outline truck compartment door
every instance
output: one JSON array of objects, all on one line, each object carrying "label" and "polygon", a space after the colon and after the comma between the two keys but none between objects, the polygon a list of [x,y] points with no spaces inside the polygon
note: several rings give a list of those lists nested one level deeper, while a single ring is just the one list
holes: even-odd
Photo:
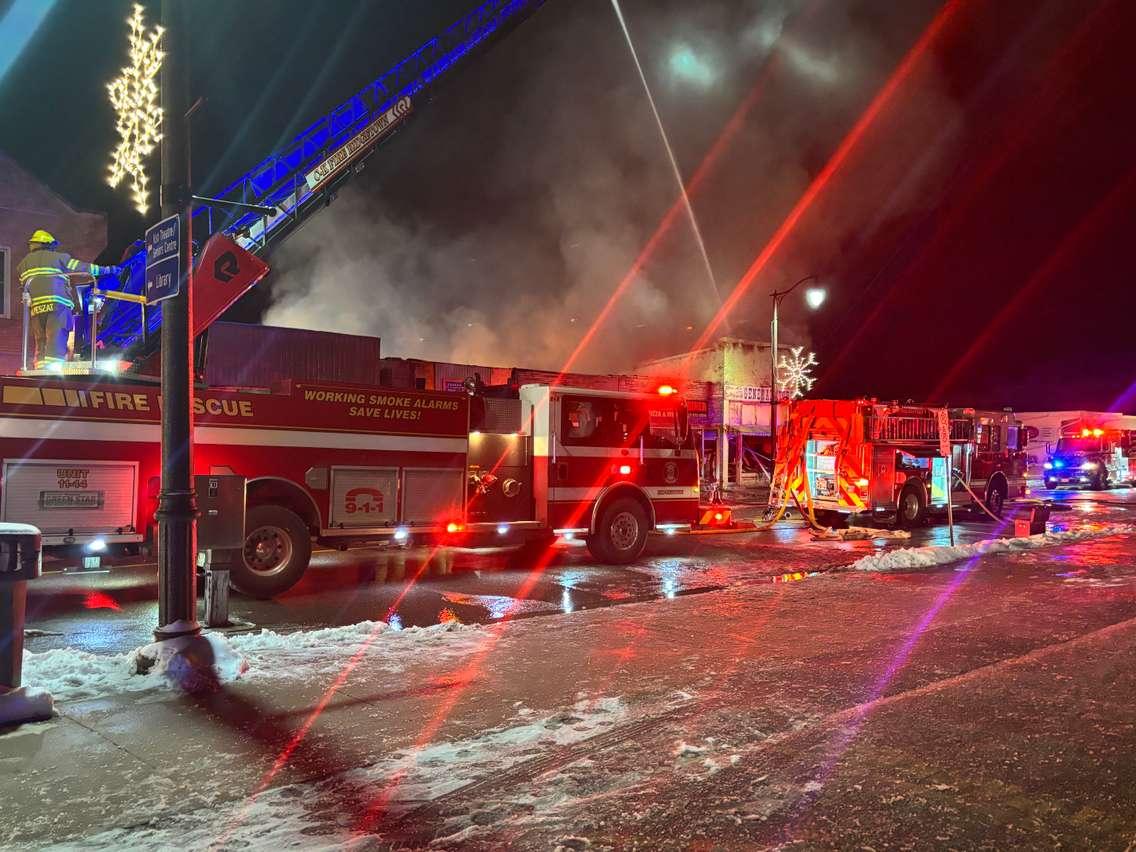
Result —
[{"label": "truck compartment door", "polygon": [[403,472],[403,522],[416,524],[443,523],[463,517],[464,498],[466,471],[461,469],[419,468],[406,468]]},{"label": "truck compartment door", "polygon": [[329,514],[329,526],[339,528],[368,528],[392,526],[397,518],[398,468],[354,468],[332,467],[331,472],[331,504]]},{"label": "truck compartment door", "polygon": [[880,446],[873,446],[870,478],[870,507],[875,508],[887,508],[894,507],[896,498],[895,489],[895,476],[896,454],[894,447]]},{"label": "truck compartment door", "polygon": [[5,460],[3,467],[3,490],[0,502],[0,520],[35,525],[47,536],[71,534],[80,537],[134,533],[137,521],[138,487],[138,463],[127,461],[105,461]]}]

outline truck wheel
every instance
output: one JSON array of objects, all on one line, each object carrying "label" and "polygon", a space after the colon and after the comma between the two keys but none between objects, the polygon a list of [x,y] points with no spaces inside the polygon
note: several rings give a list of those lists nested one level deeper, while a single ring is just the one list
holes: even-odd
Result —
[{"label": "truck wheel", "polygon": [[1005,488],[1000,482],[993,485],[990,489],[987,496],[986,505],[990,512],[999,518],[1003,516],[1004,507],[1006,496]]},{"label": "truck wheel", "polygon": [[648,519],[646,513],[638,501],[630,498],[615,499],[603,509],[595,534],[587,539],[588,549],[597,560],[612,564],[627,564],[636,560],[644,550],[648,532]]},{"label": "truck wheel", "polygon": [[926,507],[922,489],[913,484],[904,486],[897,502],[896,527],[910,529],[921,525],[925,517]]},{"label": "truck wheel", "polygon": [[309,532],[303,521],[292,511],[279,506],[264,505],[251,507],[247,513],[245,526],[246,536],[240,559],[233,562],[231,578],[232,584],[242,592],[256,598],[269,598],[282,593],[297,583],[308,566],[311,555],[311,540]]}]

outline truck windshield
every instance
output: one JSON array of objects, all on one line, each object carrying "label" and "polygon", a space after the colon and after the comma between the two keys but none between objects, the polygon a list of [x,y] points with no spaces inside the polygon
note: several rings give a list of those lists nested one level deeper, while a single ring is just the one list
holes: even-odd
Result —
[{"label": "truck windshield", "polygon": [[1059,439],[1057,446],[1057,453],[1080,453],[1099,452],[1101,449],[1102,439],[1098,437],[1072,437]]}]

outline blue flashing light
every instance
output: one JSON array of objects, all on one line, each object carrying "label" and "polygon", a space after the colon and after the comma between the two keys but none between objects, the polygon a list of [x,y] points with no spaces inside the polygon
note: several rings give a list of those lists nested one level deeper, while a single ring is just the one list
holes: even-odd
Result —
[{"label": "blue flashing light", "polygon": [[1064,460],[1058,459],[1053,462],[1053,467],[1060,469],[1065,467]]}]

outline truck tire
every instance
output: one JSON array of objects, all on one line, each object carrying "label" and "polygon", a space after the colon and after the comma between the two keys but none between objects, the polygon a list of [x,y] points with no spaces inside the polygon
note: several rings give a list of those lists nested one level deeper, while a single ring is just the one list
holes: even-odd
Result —
[{"label": "truck tire", "polygon": [[999,518],[1003,517],[1005,502],[1007,496],[1006,487],[1000,480],[991,485],[988,491],[986,502],[987,507],[991,513]]},{"label": "truck tire", "polygon": [[904,529],[909,529],[919,526],[924,522],[926,513],[926,504],[922,488],[916,483],[911,483],[904,486],[897,501],[896,520],[896,527]]},{"label": "truck tire", "polygon": [[595,534],[588,537],[587,544],[589,551],[598,561],[610,564],[627,564],[637,560],[645,548],[649,523],[647,515],[640,503],[632,498],[614,499],[602,509]]},{"label": "truck tire", "polygon": [[231,583],[240,591],[250,596],[263,599],[272,597],[287,591],[300,580],[309,564],[311,555],[311,540],[309,532],[301,518],[287,508],[271,505],[252,506],[247,513],[245,526],[246,536],[240,559],[235,559],[231,569]]}]

